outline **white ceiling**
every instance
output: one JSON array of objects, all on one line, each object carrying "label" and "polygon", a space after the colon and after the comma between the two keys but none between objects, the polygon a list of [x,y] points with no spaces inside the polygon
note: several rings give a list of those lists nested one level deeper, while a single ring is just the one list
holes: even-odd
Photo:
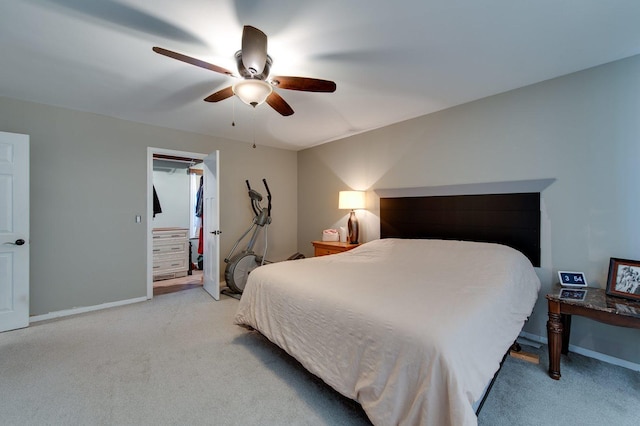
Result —
[{"label": "white ceiling", "polygon": [[[509,90],[640,53],[640,0],[324,0],[320,1],[194,0],[26,0],[2,2],[0,10],[0,95],[236,140],[296,150],[366,131]],[[235,79],[153,53],[152,46],[161,46],[235,71],[234,53],[239,50],[243,25],[252,25],[267,33],[273,74],[334,80],[338,87],[334,94],[277,90],[296,112],[284,118],[264,103],[254,110],[234,98],[217,103],[203,102],[204,97],[231,84]]]}]

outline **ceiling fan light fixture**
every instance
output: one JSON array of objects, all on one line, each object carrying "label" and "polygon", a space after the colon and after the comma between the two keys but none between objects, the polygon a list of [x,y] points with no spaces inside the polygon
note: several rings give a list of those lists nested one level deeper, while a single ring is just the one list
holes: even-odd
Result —
[{"label": "ceiling fan light fixture", "polygon": [[278,92],[273,92],[275,88],[306,92],[319,92],[330,93],[336,91],[336,83],[332,81],[306,77],[288,76],[270,77],[270,69],[273,62],[267,51],[267,36],[260,30],[251,26],[243,26],[242,49],[236,51],[235,56],[238,74],[219,66],[183,54],[158,47],[153,47],[153,51],[164,56],[232,77],[240,77],[241,81],[232,86],[228,86],[206,97],[203,101],[216,103],[237,95],[245,103],[255,107],[265,102],[282,116],[291,116],[294,112],[290,105],[282,98]]},{"label": "ceiling fan light fixture", "polygon": [[255,107],[263,103],[272,92],[273,90],[272,86],[265,81],[253,79],[246,80],[243,80],[233,85],[233,93],[246,104]]}]

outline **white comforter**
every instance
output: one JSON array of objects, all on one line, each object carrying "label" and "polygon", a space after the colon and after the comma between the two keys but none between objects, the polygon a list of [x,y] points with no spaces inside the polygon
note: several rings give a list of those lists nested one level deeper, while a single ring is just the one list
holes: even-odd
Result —
[{"label": "white comforter", "polygon": [[359,401],[372,422],[377,425],[474,425],[478,422],[471,404],[481,397],[483,390],[499,367],[502,357],[517,337],[537,298],[540,282],[530,262],[520,252],[501,245],[457,241],[384,239],[373,241],[345,253],[266,265],[252,271],[240,301],[235,322],[256,329],[343,395]]}]

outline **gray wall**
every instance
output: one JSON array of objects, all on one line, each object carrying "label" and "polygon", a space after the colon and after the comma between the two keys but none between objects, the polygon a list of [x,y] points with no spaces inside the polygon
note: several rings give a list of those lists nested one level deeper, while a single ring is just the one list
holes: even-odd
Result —
[{"label": "gray wall", "polygon": [[[558,179],[541,194],[551,230],[542,252],[550,264],[539,272],[543,282],[541,297],[525,331],[546,337],[546,305],[544,297],[555,280],[557,270],[585,271],[591,286],[605,287],[610,256],[640,260],[640,166],[640,55],[631,58],[537,84],[299,152],[298,157],[299,200],[298,245],[307,254],[311,253],[309,241],[320,238],[322,229],[344,225],[347,213],[337,209],[338,190],[417,187],[548,178]],[[581,318],[574,318],[570,344],[640,364],[640,330],[616,328]],[[360,221],[365,225],[365,240],[376,237],[379,221],[376,193],[368,191],[369,210],[360,212]]]},{"label": "gray wall", "polygon": [[[249,144],[129,122],[98,115],[0,97],[0,130],[30,135],[30,227],[30,281],[30,315],[39,315],[71,308],[96,305],[146,296],[146,219],[147,146],[207,154],[220,149],[220,189],[221,259],[225,256],[233,243],[250,223],[252,217],[244,180],[249,179],[256,183],[265,176],[269,180],[275,203],[273,224],[270,234],[270,258],[283,259],[296,250],[297,160],[295,152],[263,147],[252,149]],[[145,219],[137,225],[133,218],[139,214]]]}]

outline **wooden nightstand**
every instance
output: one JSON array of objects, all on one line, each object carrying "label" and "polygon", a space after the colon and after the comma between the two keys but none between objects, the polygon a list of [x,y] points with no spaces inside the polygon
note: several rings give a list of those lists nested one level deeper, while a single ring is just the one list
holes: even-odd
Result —
[{"label": "wooden nightstand", "polygon": [[361,244],[351,244],[347,242],[320,241],[312,241],[315,251],[314,256],[321,256],[335,254],[350,250],[354,248],[359,246]]},{"label": "wooden nightstand", "polygon": [[546,295],[548,302],[548,313],[549,319],[547,323],[548,348],[549,358],[549,376],[554,379],[559,380],[561,376],[560,371],[560,362],[561,354],[568,354],[572,315],[578,315],[611,325],[640,329],[640,302],[636,301],[623,299],[607,295],[604,289],[590,287],[586,288],[587,292],[585,301],[560,299],[559,294],[561,286],[557,283],[554,288],[554,292]]}]

